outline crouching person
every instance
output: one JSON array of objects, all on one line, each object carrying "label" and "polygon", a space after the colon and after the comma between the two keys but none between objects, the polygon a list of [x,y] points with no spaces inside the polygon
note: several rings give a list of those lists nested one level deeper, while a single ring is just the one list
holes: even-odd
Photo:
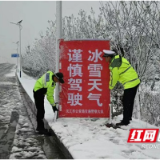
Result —
[{"label": "crouching person", "polygon": [[34,99],[35,99],[35,103],[37,110],[37,125],[36,132],[37,130],[40,134],[44,134],[48,135],[49,134],[48,130],[44,128],[44,123],[43,121],[45,112],[44,105],[44,101],[45,95],[47,95],[47,99],[50,103],[53,108],[53,112],[58,111],[58,110],[54,101],[54,97],[53,96],[55,87],[57,82],[64,83],[63,76],[63,74],[59,72],[54,74],[52,71],[49,71],[43,75],[36,81],[33,91]]}]

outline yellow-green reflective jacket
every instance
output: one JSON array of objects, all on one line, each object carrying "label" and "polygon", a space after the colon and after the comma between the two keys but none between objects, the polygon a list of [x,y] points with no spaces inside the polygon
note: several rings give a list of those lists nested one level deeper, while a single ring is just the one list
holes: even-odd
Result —
[{"label": "yellow-green reflective jacket", "polygon": [[54,105],[54,100],[53,96],[56,83],[52,80],[52,76],[55,74],[51,71],[49,71],[46,73],[36,81],[34,88],[34,91],[37,91],[41,89],[46,89],[46,93],[45,93],[47,96],[47,100],[51,103],[49,104]]},{"label": "yellow-green reflective jacket", "polygon": [[109,66],[110,72],[110,76],[109,89],[113,89],[115,86],[118,80],[124,87],[124,89],[132,88],[136,86],[140,83],[140,78],[139,80],[138,75],[137,73],[131,65],[125,58],[118,55],[116,56],[112,59],[110,64]]}]

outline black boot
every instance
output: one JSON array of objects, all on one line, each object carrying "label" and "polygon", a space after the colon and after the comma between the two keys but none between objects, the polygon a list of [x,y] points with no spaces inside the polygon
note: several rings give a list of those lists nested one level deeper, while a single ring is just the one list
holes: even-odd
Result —
[{"label": "black boot", "polygon": [[39,134],[43,134],[49,136],[51,136],[51,133],[46,129],[41,129],[37,128],[36,131],[38,131]]},{"label": "black boot", "polygon": [[126,123],[122,120],[121,122],[117,123],[116,122],[116,126],[127,126],[129,123],[130,122]]}]

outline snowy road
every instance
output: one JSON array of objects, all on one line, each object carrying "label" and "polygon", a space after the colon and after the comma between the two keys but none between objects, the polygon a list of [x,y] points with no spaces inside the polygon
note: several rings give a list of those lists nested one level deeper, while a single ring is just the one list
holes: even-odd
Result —
[{"label": "snowy road", "polygon": [[52,150],[46,145],[48,144],[47,140],[48,140],[45,136],[39,135],[37,135],[34,131],[33,127],[27,115],[26,109],[22,100],[19,90],[15,74],[15,67],[14,65],[5,63],[6,64],[0,64],[0,159],[10,159],[8,158],[15,159],[41,159],[52,158],[50,159],[57,158],[64,158],[63,156],[56,154],[55,155],[51,153],[46,153],[45,149],[47,149],[47,152],[48,151]]}]

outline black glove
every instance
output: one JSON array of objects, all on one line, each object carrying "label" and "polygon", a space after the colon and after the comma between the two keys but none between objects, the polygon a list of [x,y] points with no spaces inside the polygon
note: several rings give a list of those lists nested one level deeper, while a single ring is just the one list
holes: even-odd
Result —
[{"label": "black glove", "polygon": [[53,107],[52,105],[52,108],[54,112],[59,110],[57,108],[55,104]]}]

